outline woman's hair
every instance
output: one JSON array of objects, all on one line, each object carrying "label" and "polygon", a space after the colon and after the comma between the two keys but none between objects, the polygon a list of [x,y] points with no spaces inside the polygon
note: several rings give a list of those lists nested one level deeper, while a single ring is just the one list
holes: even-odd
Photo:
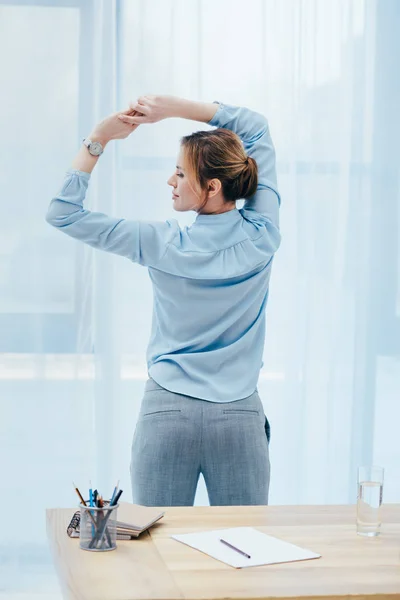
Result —
[{"label": "woman's hair", "polygon": [[226,202],[230,202],[251,197],[256,192],[258,180],[258,172],[256,160],[246,155],[240,138],[230,130],[220,128],[210,131],[199,131],[181,138],[181,144],[184,149],[185,165],[189,175],[193,177],[202,190],[206,192],[206,201],[208,197],[207,180],[218,178],[221,182],[223,195]]}]

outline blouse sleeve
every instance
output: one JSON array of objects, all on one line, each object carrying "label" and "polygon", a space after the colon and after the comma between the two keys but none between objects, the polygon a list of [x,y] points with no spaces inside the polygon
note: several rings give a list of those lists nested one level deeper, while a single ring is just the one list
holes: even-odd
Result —
[{"label": "blouse sleeve", "polygon": [[71,169],[67,171],[59,194],[51,200],[46,216],[47,222],[64,233],[97,249],[117,254],[125,257],[144,266],[156,266],[166,252],[169,245],[180,231],[178,222],[174,219],[164,221],[144,222],[109,216],[100,212],[91,211],[83,207],[90,177],[89,173]]}]

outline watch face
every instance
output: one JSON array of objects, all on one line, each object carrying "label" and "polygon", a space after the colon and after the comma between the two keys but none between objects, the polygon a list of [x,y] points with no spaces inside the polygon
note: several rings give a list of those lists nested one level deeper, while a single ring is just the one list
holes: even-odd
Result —
[{"label": "watch face", "polygon": [[102,144],[101,146],[100,142],[93,142],[90,144],[89,151],[91,155],[97,156],[101,154],[103,149],[102,148]]}]

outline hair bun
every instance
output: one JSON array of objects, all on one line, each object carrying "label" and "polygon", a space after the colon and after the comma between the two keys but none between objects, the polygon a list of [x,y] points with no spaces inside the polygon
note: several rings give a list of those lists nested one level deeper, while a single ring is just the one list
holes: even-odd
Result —
[{"label": "hair bun", "polygon": [[220,180],[224,201],[231,202],[252,197],[257,192],[258,176],[258,169],[255,159],[247,155],[240,137],[232,131],[222,128],[218,128],[208,131],[199,131],[181,138],[181,145],[184,152],[186,170],[196,183],[205,197],[205,203],[208,198],[208,181],[215,178]]}]

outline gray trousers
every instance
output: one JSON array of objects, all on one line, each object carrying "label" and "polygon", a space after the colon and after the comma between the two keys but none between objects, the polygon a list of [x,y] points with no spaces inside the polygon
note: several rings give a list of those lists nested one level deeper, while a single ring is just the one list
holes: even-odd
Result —
[{"label": "gray trousers", "polygon": [[206,484],[210,505],[267,505],[270,476],[269,445],[269,424],[257,391],[247,398],[226,403],[216,403],[171,392],[163,388],[150,378],[146,383],[132,445],[131,476],[133,503],[149,506],[193,506],[198,480],[201,472]]}]

